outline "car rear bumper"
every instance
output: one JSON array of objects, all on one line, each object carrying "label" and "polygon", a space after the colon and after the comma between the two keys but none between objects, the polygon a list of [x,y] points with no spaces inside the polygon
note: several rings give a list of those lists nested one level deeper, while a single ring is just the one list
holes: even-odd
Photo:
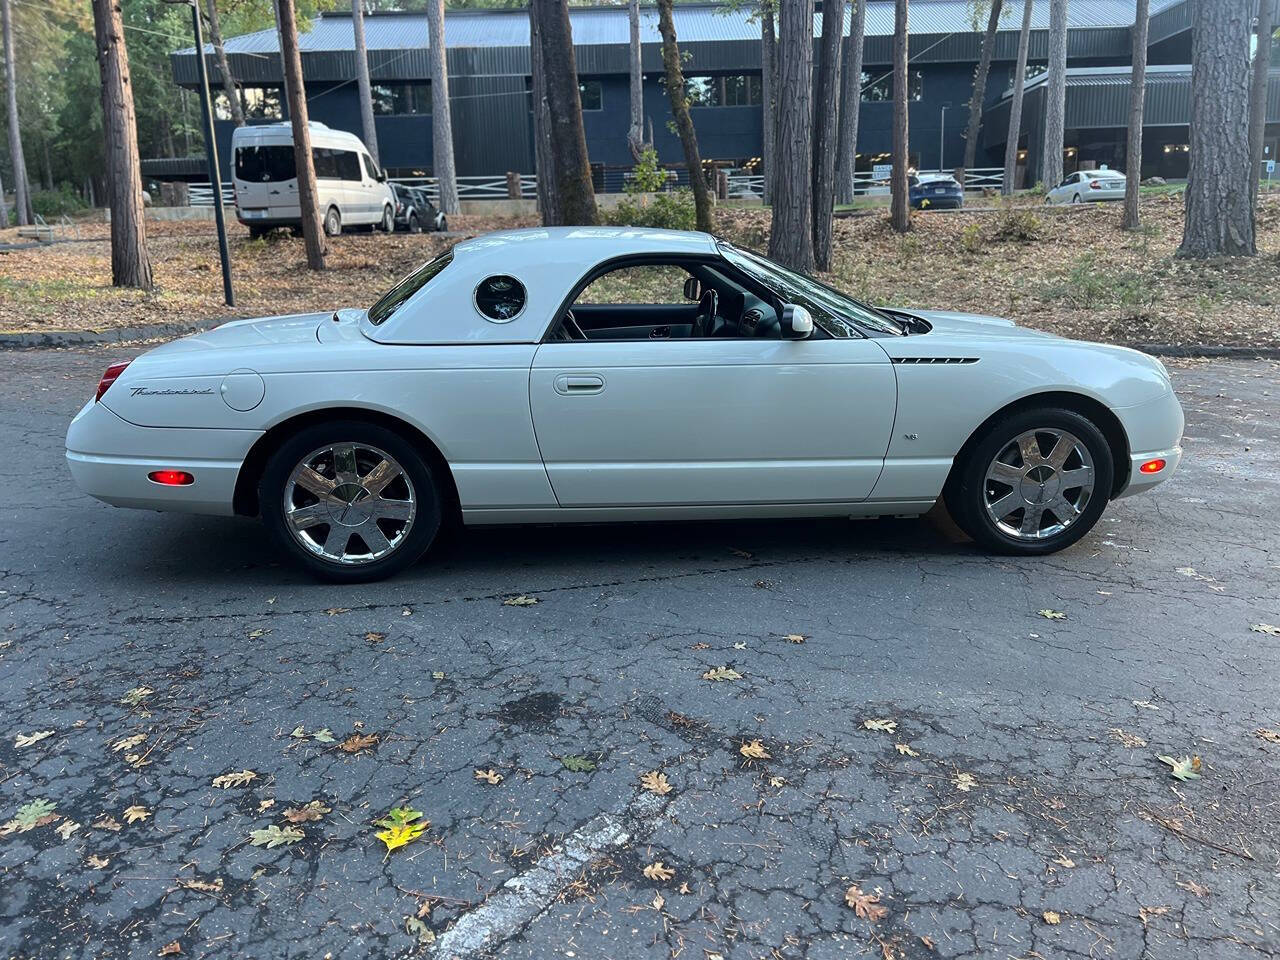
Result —
[{"label": "car rear bumper", "polygon": [[[75,485],[86,494],[115,506],[216,515],[232,515],[235,486],[245,455],[261,432],[249,430],[155,428],[138,426],[120,418],[101,403],[88,402],[68,428],[66,458]],[[162,470],[179,470],[192,474],[195,482],[184,486],[161,485],[148,479],[149,473]]]}]

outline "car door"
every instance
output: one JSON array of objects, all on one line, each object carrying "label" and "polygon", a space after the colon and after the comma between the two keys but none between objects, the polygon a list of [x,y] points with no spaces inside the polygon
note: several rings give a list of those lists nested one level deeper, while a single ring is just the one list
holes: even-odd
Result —
[{"label": "car door", "polygon": [[873,340],[863,339],[711,339],[545,342],[537,349],[530,374],[530,402],[537,440],[557,501],[564,507],[651,506],[844,502],[867,499],[881,471],[896,408],[896,380],[888,356]]}]

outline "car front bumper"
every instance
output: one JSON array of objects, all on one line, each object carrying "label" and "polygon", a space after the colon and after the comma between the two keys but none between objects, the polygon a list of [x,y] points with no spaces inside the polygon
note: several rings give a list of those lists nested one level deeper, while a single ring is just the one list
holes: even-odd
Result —
[{"label": "car front bumper", "polygon": [[[102,404],[91,400],[81,409],[69,427],[66,440],[66,460],[76,486],[85,493],[114,506],[215,515],[232,515],[236,480],[248,450],[261,435],[260,431],[217,429],[183,429],[143,427],[125,421]],[[149,473],[162,470],[178,470],[190,473],[195,482],[184,486],[161,485],[148,479]]]},{"label": "car front bumper", "polygon": [[[1128,473],[1116,497],[1125,497],[1144,491],[1170,478],[1179,466],[1183,455],[1182,442],[1185,420],[1183,409],[1171,387],[1167,393],[1153,400],[1115,410],[1126,433],[1130,451],[1129,462],[1116,464],[1118,470],[1128,469]],[[1165,467],[1153,473],[1143,473],[1140,468],[1144,463],[1164,459]]]}]

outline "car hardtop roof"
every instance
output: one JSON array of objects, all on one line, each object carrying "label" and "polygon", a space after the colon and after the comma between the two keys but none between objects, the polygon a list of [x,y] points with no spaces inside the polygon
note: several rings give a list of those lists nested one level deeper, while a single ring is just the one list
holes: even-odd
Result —
[{"label": "car hardtop roof", "polygon": [[452,250],[466,259],[483,258],[510,262],[512,266],[559,261],[595,262],[631,255],[714,255],[717,251],[715,238],[703,232],[631,227],[568,226],[564,227],[534,227],[493,232],[460,242]]},{"label": "car hardtop roof", "polygon": [[[293,141],[292,126],[290,121],[283,121],[275,123],[246,125],[234,129],[232,139],[233,145],[246,144],[252,145],[265,143],[269,144],[286,143],[291,145]],[[342,144],[351,147],[365,148],[359,137],[347,131],[335,130],[320,122],[311,121],[309,125],[313,146],[317,143],[324,145]]]}]

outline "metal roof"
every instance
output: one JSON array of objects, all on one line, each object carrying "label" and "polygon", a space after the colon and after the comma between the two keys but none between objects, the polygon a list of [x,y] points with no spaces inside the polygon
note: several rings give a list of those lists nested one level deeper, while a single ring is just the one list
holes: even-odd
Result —
[{"label": "metal roof", "polygon": [[[527,47],[529,40],[528,13],[522,10],[478,11],[458,10],[446,12],[446,44],[447,48]],[[718,4],[687,4],[673,8],[677,36],[681,43],[759,40],[760,29],[751,9],[728,13]],[[372,13],[365,16],[366,43],[369,51],[423,49],[429,46],[426,14],[416,13]],[[627,9],[618,7],[589,8],[573,7],[569,10],[575,46],[627,45],[630,40]],[[910,29],[913,34],[975,33],[968,0],[914,0],[910,8]],[[1077,29],[1127,27],[1133,23],[1136,0],[1072,0],[1068,8],[1069,27]],[[300,35],[299,42],[302,52],[342,51],[354,49],[351,15],[334,12],[317,16],[309,31]],[[227,54],[271,54],[279,50],[274,28],[225,40]],[[893,35],[894,0],[869,0],[865,30],[869,37]],[[641,13],[641,41],[646,44],[660,44],[656,9],[647,6]],[[1048,30],[1050,0],[1034,0],[1032,30]],[[1020,21],[1017,3],[1008,5],[1001,26],[1002,31],[1017,31]],[[1186,0],[1152,0],[1152,14]],[[820,16],[815,15],[814,36],[820,35]],[[185,47],[178,54],[194,54],[194,47]]]}]

